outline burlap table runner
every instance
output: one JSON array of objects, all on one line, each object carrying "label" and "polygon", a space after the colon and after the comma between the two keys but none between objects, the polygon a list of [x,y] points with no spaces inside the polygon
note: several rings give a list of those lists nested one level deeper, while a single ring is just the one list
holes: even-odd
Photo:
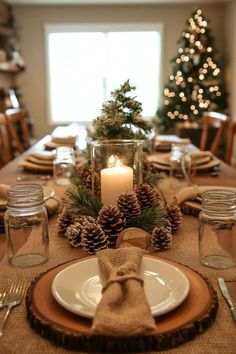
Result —
[{"label": "burlap table runner", "polygon": [[[157,255],[174,260],[187,265],[204,275],[210,282],[218,293],[219,305],[219,309],[215,323],[205,332],[193,340],[170,351],[162,351],[158,353],[185,354],[235,354],[236,340],[235,324],[232,319],[229,309],[224,300],[218,288],[217,281],[217,277],[222,276],[227,280],[236,280],[236,267],[227,270],[219,271],[204,267],[199,263],[198,254],[198,218],[184,214],[182,225],[173,239],[173,245],[171,249]],[[60,347],[57,347],[37,334],[32,330],[27,322],[25,305],[24,300],[20,306],[13,309],[5,328],[4,335],[0,341],[0,354],[17,354],[21,353],[28,354],[67,354],[72,352]],[[0,290],[6,285],[9,286],[12,281],[16,281],[20,278],[28,279],[28,285],[35,276],[63,262],[86,256],[82,250],[72,248],[69,244],[66,239],[57,235],[56,226],[56,215],[49,219],[50,235],[49,260],[46,264],[29,269],[22,269],[14,268],[8,264],[5,257],[0,264]],[[168,201],[173,199],[174,191],[169,188],[169,182],[166,178],[162,183],[162,190]],[[0,317],[3,317],[3,311],[0,311]],[[158,352],[149,352],[149,354],[153,354]],[[77,353],[84,354],[84,352],[78,352]],[[0,238],[5,237],[1,234]]]}]

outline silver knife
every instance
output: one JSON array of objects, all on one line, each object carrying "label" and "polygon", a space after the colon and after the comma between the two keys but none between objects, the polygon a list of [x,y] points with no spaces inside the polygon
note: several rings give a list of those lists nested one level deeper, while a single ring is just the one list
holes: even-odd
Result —
[{"label": "silver knife", "polygon": [[219,287],[222,293],[230,308],[232,316],[235,322],[236,322],[236,306],[233,301],[230,295],[224,280],[223,278],[218,278],[218,281]]}]

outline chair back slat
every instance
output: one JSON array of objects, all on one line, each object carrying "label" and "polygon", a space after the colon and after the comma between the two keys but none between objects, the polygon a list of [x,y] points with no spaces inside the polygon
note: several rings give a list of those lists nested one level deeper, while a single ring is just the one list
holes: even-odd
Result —
[{"label": "chair back slat", "polygon": [[215,112],[205,112],[202,117],[203,123],[203,128],[200,141],[200,149],[202,150],[206,150],[208,136],[210,127],[216,127],[217,129],[215,136],[212,142],[210,147],[210,151],[215,155],[217,154],[218,150],[224,131],[226,125],[229,119],[227,115],[221,113]]},{"label": "chair back slat", "polygon": [[13,159],[13,153],[11,149],[10,140],[8,133],[8,131],[6,121],[4,114],[0,113],[0,165],[1,167]]},{"label": "chair back slat", "polygon": [[225,162],[231,165],[232,161],[232,156],[234,143],[234,139],[236,134],[236,121],[230,121],[227,128],[227,144],[226,149]]},{"label": "chair back slat", "polygon": [[19,153],[23,152],[30,147],[30,135],[27,123],[26,115],[26,111],[24,109],[14,108],[10,108],[5,111],[5,116],[8,129],[11,140],[15,150]]}]

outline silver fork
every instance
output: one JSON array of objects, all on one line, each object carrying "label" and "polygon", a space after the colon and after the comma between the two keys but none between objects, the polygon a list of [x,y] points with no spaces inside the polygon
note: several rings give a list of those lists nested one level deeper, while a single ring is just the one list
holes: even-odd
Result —
[{"label": "silver fork", "polygon": [[7,310],[3,319],[0,319],[0,338],[2,337],[3,333],[3,329],[10,312],[12,308],[18,305],[19,305],[23,298],[25,289],[25,282],[19,282],[16,284],[12,284],[8,294],[6,295],[5,306],[7,306]]},{"label": "silver fork", "polygon": [[0,293],[0,309],[4,307],[5,307],[6,292],[5,289]]}]

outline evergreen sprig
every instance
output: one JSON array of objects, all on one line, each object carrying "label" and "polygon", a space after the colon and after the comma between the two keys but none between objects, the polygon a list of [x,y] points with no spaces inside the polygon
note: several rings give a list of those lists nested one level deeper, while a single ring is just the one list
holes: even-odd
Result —
[{"label": "evergreen sprig", "polygon": [[157,206],[146,209],[144,209],[141,214],[139,218],[133,222],[127,225],[127,227],[135,227],[140,228],[148,232],[149,233],[151,233],[154,228],[158,226],[159,227],[165,226],[167,223],[167,219],[165,214],[164,209],[158,206]]},{"label": "evergreen sprig", "polygon": [[73,185],[67,189],[64,194],[62,198],[62,204],[66,209],[69,213],[70,212],[75,215],[87,216],[91,216],[92,217],[97,218],[99,212],[103,205],[103,204],[99,198],[95,197],[89,189],[88,189],[83,185]]}]

